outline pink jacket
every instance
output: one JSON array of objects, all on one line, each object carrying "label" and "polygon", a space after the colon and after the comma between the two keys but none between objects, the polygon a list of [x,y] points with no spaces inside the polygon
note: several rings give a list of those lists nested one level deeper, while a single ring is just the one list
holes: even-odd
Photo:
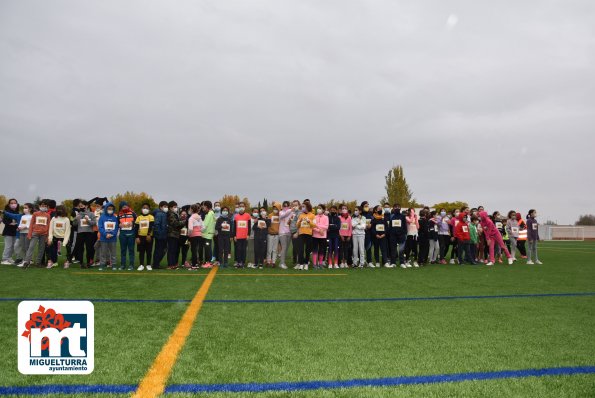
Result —
[{"label": "pink jacket", "polygon": [[291,215],[293,214],[293,210],[290,208],[286,208],[288,209],[282,209],[279,213],[279,218],[280,222],[279,229],[279,234],[281,235],[285,235],[290,234],[290,229]]},{"label": "pink jacket", "polygon": [[340,218],[341,224],[339,232],[339,235],[343,237],[351,237],[352,235],[352,227],[353,229],[351,216],[347,215],[345,219],[341,214]]},{"label": "pink jacket", "polygon": [[202,229],[203,223],[202,219],[200,215],[195,213],[190,216],[188,220],[188,236],[191,237],[198,237],[202,235]]},{"label": "pink jacket", "polygon": [[407,227],[407,234],[410,235],[417,235],[419,230],[419,223],[417,214],[413,211],[407,216],[406,215]]},{"label": "pink jacket", "polygon": [[499,231],[498,230],[492,221],[489,217],[487,212],[483,211],[479,213],[480,221],[483,230],[486,237],[487,238],[491,239],[495,238],[500,235]]},{"label": "pink jacket", "polygon": [[324,215],[325,214],[315,215],[315,225],[313,229],[313,238],[326,238],[327,236],[327,232],[329,225],[329,221],[328,216]]}]

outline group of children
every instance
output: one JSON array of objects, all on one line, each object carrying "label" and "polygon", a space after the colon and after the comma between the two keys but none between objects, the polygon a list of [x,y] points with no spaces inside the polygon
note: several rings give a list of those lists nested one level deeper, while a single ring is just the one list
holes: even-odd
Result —
[{"label": "group of children", "polygon": [[[541,264],[537,256],[538,229],[537,214],[532,208],[524,221],[519,212],[510,211],[505,219],[498,211],[488,216],[483,207],[458,209],[449,213],[444,209],[401,209],[400,204],[371,206],[365,201],[352,211],[345,205],[326,207],[323,203],[313,207],[309,200],[274,202],[272,208],[247,208],[244,202],[237,203],[233,209],[208,201],[180,207],[175,201],[161,202],[156,210],[144,202],[138,215],[124,200],[116,206],[105,198],[96,197],[88,201],[76,199],[69,214],[63,205],[57,205],[54,200],[44,199],[37,206],[27,202],[21,206],[16,199],[10,199],[2,215],[4,243],[2,264],[15,264],[20,267],[35,265],[55,268],[62,247],[66,248],[65,268],[76,262],[83,268],[134,270],[136,250],[139,257],[138,271],[159,269],[165,256],[168,269],[186,268],[190,270],[230,265],[233,250],[235,268],[287,267],[290,245],[294,268],[300,270],[327,268],[397,267],[408,268],[431,264],[446,264],[450,248],[450,263],[492,265],[506,256],[508,264],[513,264],[518,251],[528,264]],[[118,240],[120,245],[119,265],[116,250]]]}]

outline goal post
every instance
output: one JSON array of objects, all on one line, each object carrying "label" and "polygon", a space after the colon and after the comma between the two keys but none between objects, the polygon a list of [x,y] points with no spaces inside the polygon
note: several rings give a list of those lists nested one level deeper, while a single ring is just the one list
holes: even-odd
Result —
[{"label": "goal post", "polygon": [[547,225],[545,229],[546,229],[543,239],[553,241],[584,241],[585,232],[584,227],[580,226],[559,226]]}]

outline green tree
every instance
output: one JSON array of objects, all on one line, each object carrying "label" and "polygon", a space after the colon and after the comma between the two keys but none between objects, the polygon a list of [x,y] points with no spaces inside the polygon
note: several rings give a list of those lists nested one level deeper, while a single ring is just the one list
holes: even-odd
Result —
[{"label": "green tree", "polygon": [[4,210],[6,206],[8,203],[8,198],[4,195],[0,195],[0,210]]},{"label": "green tree", "polygon": [[118,210],[118,206],[121,201],[126,201],[131,208],[137,213],[141,213],[142,205],[143,203],[148,202],[152,209],[157,208],[157,204],[151,195],[144,192],[138,193],[128,191],[123,194],[118,194],[109,198],[109,199],[116,207]]},{"label": "green tree", "polygon": [[355,200],[348,201],[331,199],[325,203],[326,208],[328,209],[332,206],[336,206],[338,210],[342,204],[346,205],[348,209],[352,211],[358,206],[358,202]]},{"label": "green tree", "polygon": [[457,201],[453,202],[445,202],[437,203],[432,207],[437,211],[438,211],[443,208],[448,212],[452,212],[453,210],[460,209],[463,207],[468,207],[468,206],[467,202],[460,201]]},{"label": "green tree", "polygon": [[576,220],[575,225],[580,226],[591,226],[595,225],[595,215],[591,214],[587,214],[585,215],[581,215],[577,221]]},{"label": "green tree", "polygon": [[403,208],[410,207],[416,207],[419,205],[413,197],[413,193],[410,189],[405,177],[402,166],[398,165],[389,170],[385,178],[385,184],[386,196],[382,197],[380,201],[382,204],[387,203],[391,204],[399,203]]}]

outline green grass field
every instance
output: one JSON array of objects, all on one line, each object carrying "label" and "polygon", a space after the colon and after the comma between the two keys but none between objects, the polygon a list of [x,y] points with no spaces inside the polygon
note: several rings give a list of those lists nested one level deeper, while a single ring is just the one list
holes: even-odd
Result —
[{"label": "green grass field", "polygon": [[[595,295],[551,295],[562,293],[595,293],[595,242],[545,242],[540,245],[541,266],[524,264],[487,266],[430,265],[419,269],[379,269],[333,270],[305,271],[219,269],[202,307],[169,378],[165,396],[178,397],[194,396],[196,391],[172,392],[176,386],[239,383],[264,383],[351,380],[583,366],[595,366]],[[0,312],[5,320],[0,325],[0,387],[62,385],[136,386],[141,381],[202,283],[208,271],[189,272],[185,270],[142,272],[80,270],[76,265],[69,269],[19,269],[13,266],[0,266]],[[21,298],[70,298],[95,300],[95,371],[89,375],[24,376],[17,370],[17,307]],[[328,388],[313,390],[250,392],[206,392],[203,397],[400,397],[411,396],[438,397],[482,396],[487,397],[560,397],[595,396],[595,372],[582,374],[533,377],[519,377],[374,387]],[[438,300],[330,301],[326,299],[432,298],[452,297]],[[131,394],[99,393],[55,394],[51,396],[129,396]],[[178,302],[110,302],[109,300],[186,300]]]}]

